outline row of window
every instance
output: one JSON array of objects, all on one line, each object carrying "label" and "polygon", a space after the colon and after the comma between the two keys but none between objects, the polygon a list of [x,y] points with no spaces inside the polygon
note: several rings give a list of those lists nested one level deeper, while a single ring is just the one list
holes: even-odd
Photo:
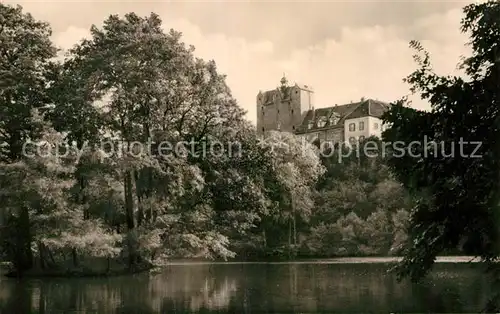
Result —
[{"label": "row of window", "polygon": [[[281,125],[282,124],[278,123],[277,128],[277,130],[281,130]],[[265,128],[263,126],[262,128],[262,132],[265,132]],[[295,126],[292,126],[292,130],[295,130]]]},{"label": "row of window", "polygon": [[[349,140],[349,144],[354,145],[357,143],[363,142],[365,140],[365,136],[359,136],[356,140],[356,137],[350,137]],[[320,140],[320,138],[316,135],[318,134],[308,134],[310,135],[306,135],[306,136],[309,141]],[[341,140],[337,139],[333,139],[327,140],[324,139],[320,141],[333,142],[338,142]]]},{"label": "row of window", "polygon": [[[354,137],[350,137],[349,140],[350,143],[354,143],[356,142],[356,138]],[[359,136],[358,141],[361,142],[366,138],[363,136]]]},{"label": "row of window", "polygon": [[[294,110],[292,108],[291,110],[291,114],[293,115],[294,114]],[[265,112],[262,108],[262,114],[264,117],[265,113]],[[279,108],[277,111],[277,114],[281,113],[280,112]]]},{"label": "row of window", "polygon": [[[356,124],[354,123],[350,123],[349,126],[349,131],[354,132],[352,131],[356,131]],[[332,117],[334,118],[330,118],[330,125],[335,125],[338,121],[336,117]],[[360,120],[358,130],[363,132],[364,128],[364,122]],[[310,120],[309,123],[308,128],[311,129],[314,124],[314,121]],[[374,128],[376,131],[379,127],[379,123],[374,123]],[[318,127],[320,127],[320,128],[325,126],[326,122],[324,124],[320,124],[318,120]],[[278,121],[278,124],[277,129],[280,130],[280,124]],[[362,140],[361,137],[364,139],[364,136],[360,136],[360,141]],[[293,130],[295,130],[295,126],[292,126]],[[264,128],[262,128],[263,133],[264,132]]]},{"label": "row of window", "polygon": [[[349,126],[349,131],[351,132],[356,131],[356,124],[354,123],[350,123]],[[361,131],[365,130],[364,129],[364,122],[360,120],[358,130]],[[379,127],[379,125],[378,123],[374,123],[374,128],[376,131]]]},{"label": "row of window", "polygon": [[[317,122],[318,128],[322,128],[326,126],[327,121],[326,117],[320,117]],[[338,116],[334,115],[333,115],[328,119],[329,125],[335,125],[337,124],[339,120]],[[314,120],[310,120],[308,123],[308,129],[312,129],[314,125]]]}]

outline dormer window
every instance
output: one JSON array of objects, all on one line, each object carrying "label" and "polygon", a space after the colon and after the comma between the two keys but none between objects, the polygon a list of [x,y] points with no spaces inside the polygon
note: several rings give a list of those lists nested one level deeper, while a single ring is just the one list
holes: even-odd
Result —
[{"label": "dormer window", "polygon": [[311,119],[308,123],[308,129],[312,129],[314,125],[314,121],[312,120]]},{"label": "dormer window", "polygon": [[322,116],[322,118],[321,116],[318,120],[318,126],[319,128],[323,128],[326,124],[326,118]]},{"label": "dormer window", "polygon": [[338,116],[336,114],[332,114],[332,115],[329,119],[329,124],[332,126],[337,124],[339,120]]}]

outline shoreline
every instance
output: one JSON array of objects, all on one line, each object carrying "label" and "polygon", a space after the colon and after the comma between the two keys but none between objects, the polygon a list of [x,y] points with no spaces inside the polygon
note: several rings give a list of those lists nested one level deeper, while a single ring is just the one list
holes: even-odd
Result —
[{"label": "shoreline", "polygon": [[[165,263],[166,266],[193,265],[216,264],[291,264],[373,264],[396,263],[401,261],[404,257],[338,257],[340,258],[305,259],[274,261],[264,261],[266,260],[258,261],[204,261],[182,260],[175,260]],[[442,257],[437,257],[435,263],[481,263],[480,259],[472,256],[440,256]]]},{"label": "shoreline", "polygon": [[[131,275],[148,272],[156,272],[164,267],[173,266],[206,265],[253,265],[305,264],[341,264],[345,265],[352,264],[388,264],[400,262],[403,257],[341,257],[339,258],[309,259],[282,261],[210,261],[178,260],[174,260],[167,262],[160,266],[154,266],[135,269],[131,270],[127,269],[105,272],[79,271],[75,270],[51,271],[31,270],[18,277],[15,272],[7,271],[0,275],[12,279],[17,278],[21,279],[26,278],[36,279],[37,278],[107,278]],[[469,256],[442,256],[436,258],[435,264],[454,264],[481,263],[480,259]]]},{"label": "shoreline", "polygon": [[5,270],[5,272],[0,271],[1,276],[5,278],[18,279],[31,278],[29,279],[44,278],[107,278],[131,275],[153,271],[161,267],[157,266],[150,266],[146,267],[140,267],[133,269],[127,269],[104,271],[103,272],[88,270],[78,270],[74,269],[58,270],[45,270],[35,269],[29,270],[24,273],[20,276],[14,271]]}]

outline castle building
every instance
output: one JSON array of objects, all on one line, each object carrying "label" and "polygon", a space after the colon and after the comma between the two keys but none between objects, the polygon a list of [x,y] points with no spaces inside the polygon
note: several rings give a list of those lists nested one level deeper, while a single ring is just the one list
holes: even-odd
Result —
[{"label": "castle building", "polygon": [[305,137],[312,142],[316,140],[334,143],[342,143],[347,141],[353,144],[371,136],[381,137],[384,126],[381,117],[389,108],[389,104],[381,101],[370,99],[362,99],[358,102],[315,109],[314,104],[314,91],[310,86],[296,84],[289,86],[287,80],[284,76],[281,80],[281,86],[273,90],[261,92],[257,95],[257,131],[262,135],[267,131],[276,130],[293,133]]}]

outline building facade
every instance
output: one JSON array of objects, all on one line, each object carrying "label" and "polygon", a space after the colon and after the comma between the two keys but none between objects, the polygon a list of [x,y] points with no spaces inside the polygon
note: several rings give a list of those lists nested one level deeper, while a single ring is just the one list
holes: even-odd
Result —
[{"label": "building facade", "polygon": [[312,89],[306,85],[300,85],[296,84],[292,86],[288,86],[288,82],[284,76],[281,81],[281,86],[275,89],[264,92],[260,92],[257,96],[257,128],[258,132],[263,133],[270,130],[279,130],[285,132],[295,133],[302,123],[304,118],[305,113],[313,109],[313,99],[314,93]]},{"label": "building facade", "polygon": [[297,85],[289,86],[284,76],[278,89],[258,93],[257,98],[257,131],[261,134],[271,130],[276,130],[293,133],[305,137],[312,142],[316,140],[337,143],[349,142],[353,144],[371,136],[381,137],[384,126],[380,116],[391,107],[388,103],[370,99],[363,99],[358,102],[316,109],[314,107],[313,89],[306,85]]}]

